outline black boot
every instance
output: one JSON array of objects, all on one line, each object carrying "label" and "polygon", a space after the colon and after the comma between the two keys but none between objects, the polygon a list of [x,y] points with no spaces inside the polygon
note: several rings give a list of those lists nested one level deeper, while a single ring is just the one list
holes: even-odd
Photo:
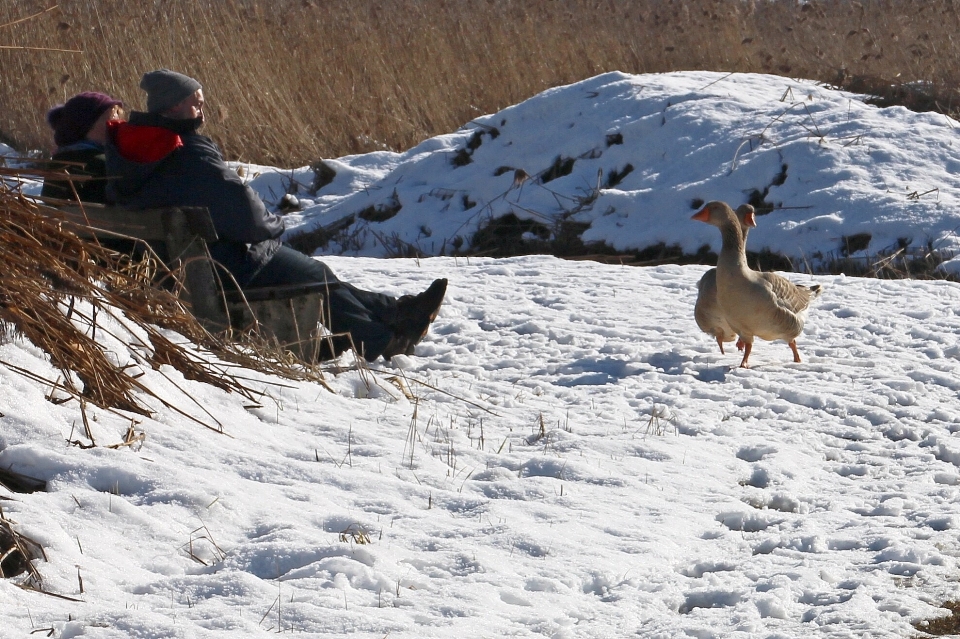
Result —
[{"label": "black boot", "polygon": [[322,362],[336,358],[351,347],[351,341],[348,335],[335,335],[320,338],[320,346],[317,360]]},{"label": "black boot", "polygon": [[383,356],[388,359],[398,353],[413,354],[414,346],[422,340],[426,335],[430,325],[436,318],[440,310],[447,286],[447,278],[436,279],[424,292],[414,296],[406,295],[398,299],[397,306],[397,318],[393,327],[395,338],[390,343]]},{"label": "black boot", "polygon": [[383,350],[382,356],[384,359],[389,361],[393,356],[401,354],[412,354],[412,346],[408,338],[395,334],[391,339],[384,351]]}]

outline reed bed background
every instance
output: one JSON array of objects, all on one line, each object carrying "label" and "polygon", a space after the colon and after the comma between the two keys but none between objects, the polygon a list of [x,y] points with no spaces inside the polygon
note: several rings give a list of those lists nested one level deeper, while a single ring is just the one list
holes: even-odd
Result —
[{"label": "reed bed background", "polygon": [[960,27],[957,0],[830,0],[799,3],[789,0],[365,0],[75,0],[3,0],[0,7],[0,121],[0,139],[22,151],[48,151],[52,140],[43,118],[47,108],[82,90],[98,90],[117,96],[136,109],[145,102],[137,84],[142,72],[164,66],[192,75],[203,83],[210,108],[206,132],[220,141],[228,158],[293,167],[323,158],[382,149],[404,150],[431,136],[449,132],[475,117],[522,101],[547,88],[613,70],[635,73],[700,70],[773,73],[822,81],[835,86],[883,94],[889,101],[952,113],[960,103],[960,49],[953,40]]}]

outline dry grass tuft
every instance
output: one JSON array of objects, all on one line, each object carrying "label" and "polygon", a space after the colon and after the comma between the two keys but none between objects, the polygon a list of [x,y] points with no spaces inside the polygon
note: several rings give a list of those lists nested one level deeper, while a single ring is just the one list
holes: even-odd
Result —
[{"label": "dry grass tuft", "polygon": [[[57,395],[109,409],[117,409],[148,416],[151,410],[139,399],[147,396],[178,412],[188,414],[158,397],[140,380],[139,366],[161,370],[162,365],[172,366],[189,379],[200,381],[243,396],[256,406],[263,397],[230,371],[234,365],[291,379],[305,379],[323,383],[323,373],[247,334],[230,341],[210,334],[184,309],[172,291],[155,284],[159,270],[176,288],[178,273],[165,271],[165,267],[149,254],[139,261],[107,249],[96,243],[81,239],[56,217],[58,211],[23,197],[13,185],[17,182],[0,180],[0,258],[4,275],[0,282],[0,340],[20,335],[45,351],[62,374],[58,380],[40,379],[36,374],[1,360],[0,365],[51,387],[51,399]],[[128,344],[133,364],[121,364],[101,343],[107,335]],[[177,343],[161,328],[176,331],[186,338],[187,343]],[[15,178],[22,177],[17,171],[0,170]],[[222,432],[221,425],[202,424]]]},{"label": "dry grass tuft", "polygon": [[960,95],[960,50],[954,44],[960,16],[953,0],[820,0],[800,3],[790,0],[730,2],[726,0],[491,0],[487,2],[450,2],[446,0],[169,0],[159,3],[61,0],[54,11],[42,0],[8,0],[0,4],[0,46],[0,75],[0,139],[20,149],[45,149],[51,141],[43,116],[48,107],[84,89],[105,91],[141,108],[144,96],[137,86],[142,72],[163,66],[194,75],[203,83],[210,103],[208,129],[231,158],[277,165],[303,165],[322,158],[383,149],[404,150],[426,138],[452,131],[480,114],[491,113],[552,87],[615,70],[633,73],[703,70],[770,73],[818,80],[917,108],[954,112]]},{"label": "dry grass tuft", "polygon": [[42,558],[47,559],[42,547],[37,542],[15,530],[11,522],[4,517],[0,510],[0,579],[7,579],[27,573],[26,583],[31,584],[38,589],[42,589],[42,578],[32,563],[36,559]]},{"label": "dry grass tuft", "polygon": [[370,544],[372,541],[369,534],[361,524],[357,523],[353,523],[339,533],[338,537],[340,542],[362,545]]},{"label": "dry grass tuft", "polygon": [[915,628],[923,633],[923,636],[957,636],[960,632],[960,601],[948,601],[941,604],[941,608],[949,612],[948,615],[920,621],[913,624]]}]

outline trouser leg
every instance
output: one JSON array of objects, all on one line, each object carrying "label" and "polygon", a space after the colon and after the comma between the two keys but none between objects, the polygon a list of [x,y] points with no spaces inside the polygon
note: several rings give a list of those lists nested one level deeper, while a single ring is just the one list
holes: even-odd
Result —
[{"label": "trouser leg", "polygon": [[249,283],[248,288],[258,287],[325,282],[338,285],[325,296],[324,325],[334,333],[349,333],[355,345],[368,360],[374,360],[383,352],[393,335],[392,325],[396,314],[396,299],[388,295],[366,291],[348,283],[340,281],[328,266],[288,247],[282,247]]}]

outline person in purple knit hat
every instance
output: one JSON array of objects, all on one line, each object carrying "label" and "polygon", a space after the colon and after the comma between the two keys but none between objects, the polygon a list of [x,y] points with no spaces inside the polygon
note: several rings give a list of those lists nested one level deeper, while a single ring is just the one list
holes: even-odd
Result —
[{"label": "person in purple knit hat", "polygon": [[54,169],[62,168],[71,175],[89,176],[97,179],[73,182],[51,178],[45,180],[41,196],[69,200],[78,199],[83,202],[106,203],[106,182],[105,146],[107,135],[107,122],[118,119],[123,115],[122,102],[102,93],[84,92],[49,110],[46,117],[48,123],[53,130],[57,148],[52,157]]}]

